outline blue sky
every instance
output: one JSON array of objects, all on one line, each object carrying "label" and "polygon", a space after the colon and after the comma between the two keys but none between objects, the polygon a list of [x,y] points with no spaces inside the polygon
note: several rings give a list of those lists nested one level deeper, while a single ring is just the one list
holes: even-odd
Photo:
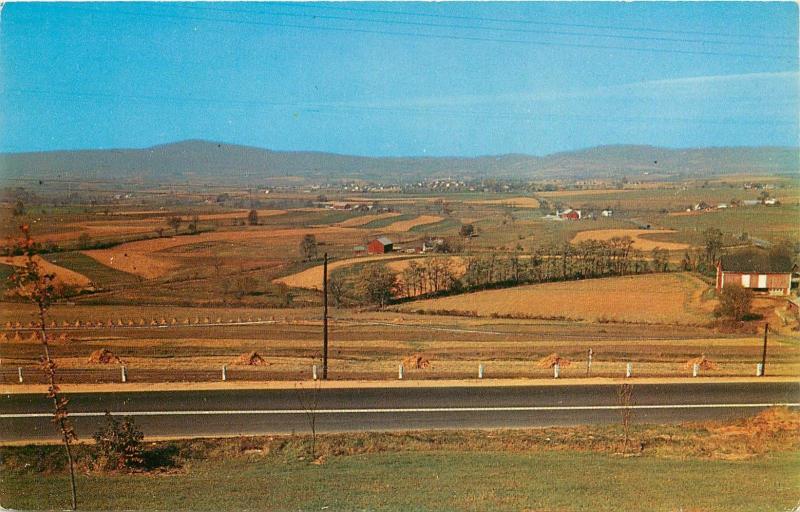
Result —
[{"label": "blue sky", "polygon": [[334,3],[297,4],[229,3],[77,3],[6,3],[0,15],[0,151],[150,146],[193,137],[284,150],[314,150],[366,155],[471,155],[513,153],[543,154],[604,144],[648,144],[672,147],[743,145],[798,145],[798,6],[792,3]]}]

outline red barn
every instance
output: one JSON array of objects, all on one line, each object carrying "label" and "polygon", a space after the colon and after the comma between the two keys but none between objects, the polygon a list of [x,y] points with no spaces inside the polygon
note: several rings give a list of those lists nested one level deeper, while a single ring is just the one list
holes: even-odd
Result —
[{"label": "red barn", "polygon": [[563,219],[572,220],[578,220],[582,219],[581,210],[568,209],[558,213],[558,216]]},{"label": "red barn", "polygon": [[771,258],[768,252],[754,249],[723,256],[717,264],[716,289],[720,292],[727,284],[734,283],[757,292],[773,295],[780,295],[785,296],[790,294],[793,265],[791,261],[779,258]]},{"label": "red barn", "polygon": [[382,254],[392,252],[393,248],[393,242],[389,239],[385,237],[379,237],[369,242],[367,246],[367,252],[370,254]]}]

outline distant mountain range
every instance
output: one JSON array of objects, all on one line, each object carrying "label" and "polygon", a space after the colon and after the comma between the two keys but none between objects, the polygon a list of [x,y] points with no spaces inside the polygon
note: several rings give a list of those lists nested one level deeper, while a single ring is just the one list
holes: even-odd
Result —
[{"label": "distant mountain range", "polygon": [[16,153],[0,153],[0,181],[18,178],[137,179],[148,181],[180,181],[194,179],[206,181],[256,182],[260,179],[287,177],[327,178],[332,179],[357,178],[393,181],[427,177],[513,177],[529,179],[637,177],[646,174],[655,175],[697,177],[743,173],[762,174],[787,174],[800,172],[800,152],[798,148],[778,147],[728,147],[675,149],[638,145],[603,146],[542,156],[515,154],[473,157],[365,157],[316,152],[273,151],[255,147],[196,140],[189,140],[141,149],[76,150]]}]

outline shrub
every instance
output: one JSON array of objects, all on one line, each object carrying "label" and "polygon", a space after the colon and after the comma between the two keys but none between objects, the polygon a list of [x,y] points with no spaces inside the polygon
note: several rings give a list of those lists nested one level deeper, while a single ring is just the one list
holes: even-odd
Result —
[{"label": "shrub", "polygon": [[144,435],[136,426],[131,417],[124,417],[121,421],[106,411],[106,423],[92,436],[97,444],[98,455],[96,465],[99,469],[114,471],[141,467],[144,461],[142,442]]},{"label": "shrub", "polygon": [[720,294],[720,302],[715,311],[715,315],[729,318],[738,321],[743,320],[751,314],[752,296],[752,291],[735,284],[724,286]]}]

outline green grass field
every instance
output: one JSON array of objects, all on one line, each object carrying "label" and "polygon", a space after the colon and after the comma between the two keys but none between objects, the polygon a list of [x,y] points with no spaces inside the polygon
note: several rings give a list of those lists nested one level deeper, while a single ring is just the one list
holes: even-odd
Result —
[{"label": "green grass field", "polygon": [[[640,458],[625,458],[604,454],[560,452],[521,453],[444,451],[425,453],[384,453],[334,457],[321,465],[260,455],[193,463],[188,469],[173,473],[120,475],[78,474],[79,508],[85,510],[393,510],[598,511],[642,510],[655,511],[695,510],[712,511],[785,511],[797,504],[799,454],[787,453],[743,461],[723,461]],[[6,472],[2,478],[2,506],[17,509],[35,510],[67,507],[67,476]]]},{"label": "green grass field", "polygon": [[418,216],[415,214],[402,214],[397,216],[385,218],[378,219],[363,225],[361,227],[365,229],[376,229],[383,228],[392,224],[396,222],[414,219]]},{"label": "green grass field", "polygon": [[124,285],[138,282],[137,276],[119,271],[100,263],[96,260],[79,252],[62,252],[42,255],[45,259],[53,263],[84,275],[101,288]]}]

